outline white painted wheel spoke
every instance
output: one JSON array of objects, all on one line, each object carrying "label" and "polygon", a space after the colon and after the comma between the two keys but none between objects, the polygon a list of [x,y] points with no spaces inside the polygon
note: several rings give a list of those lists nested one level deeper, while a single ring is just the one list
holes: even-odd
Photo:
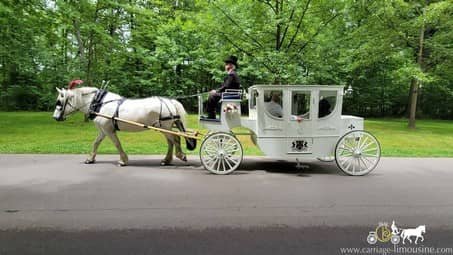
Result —
[{"label": "white painted wheel spoke", "polygon": [[345,143],[344,142],[343,147],[347,147],[350,151],[354,151],[353,145],[352,147],[350,144]]},{"label": "white painted wheel spoke", "polygon": [[361,158],[360,156],[359,160],[363,162],[362,163],[365,167],[365,169],[368,169],[368,166],[362,156]]},{"label": "white painted wheel spoke", "polygon": [[217,162],[217,166],[216,170],[219,171],[220,165],[220,163],[221,159],[220,159],[215,162]]},{"label": "white painted wheel spoke", "polygon": [[369,149],[377,149],[375,147],[373,148],[374,147],[368,148],[371,146],[375,145],[375,142],[374,144],[371,140],[371,142],[367,144],[367,145],[360,149],[363,151],[365,151]]},{"label": "white painted wheel spoke", "polygon": [[210,168],[214,168],[214,167],[217,163],[218,162],[218,158],[215,158],[212,162],[212,164],[209,164]]},{"label": "white painted wheel spoke", "polygon": [[238,164],[239,160],[237,159],[232,158],[234,157],[227,157],[227,159],[235,164],[235,165]]},{"label": "white painted wheel spoke", "polygon": [[229,168],[230,169],[234,167],[229,163],[229,161],[228,156],[227,158],[226,156],[225,161],[227,164]]},{"label": "white painted wheel spoke", "polygon": [[364,150],[362,150],[362,154],[364,152],[374,151],[377,151],[378,148],[376,147],[372,148],[371,148]]},{"label": "white painted wheel spoke", "polygon": [[[362,142],[359,147],[360,150],[363,150],[365,145],[373,144],[373,142],[368,139],[371,139],[367,136],[363,136]],[[369,143],[367,142],[370,141]]]},{"label": "white painted wheel spoke", "polygon": [[349,170],[350,167],[353,159],[352,157],[350,158],[344,163],[349,162],[345,168]]},{"label": "white painted wheel spoke", "polygon": [[223,159],[222,160],[223,171],[226,171],[227,170],[225,166],[225,161],[227,160]]},{"label": "white painted wheel spoke", "polygon": [[373,154],[363,153],[362,155],[366,156],[367,157],[378,157],[378,155],[377,154]]},{"label": "white painted wheel spoke", "polygon": [[369,159],[367,158],[369,157],[360,157],[362,158],[369,162],[369,163],[373,165],[375,163]]},{"label": "white painted wheel spoke", "polygon": [[344,151],[344,150],[340,152],[340,155],[343,156],[352,156],[353,154],[353,152],[348,151]]}]

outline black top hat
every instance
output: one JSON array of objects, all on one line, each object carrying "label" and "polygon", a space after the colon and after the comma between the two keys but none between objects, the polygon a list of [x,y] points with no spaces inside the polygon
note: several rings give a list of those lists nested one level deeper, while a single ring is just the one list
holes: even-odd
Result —
[{"label": "black top hat", "polygon": [[224,62],[226,63],[230,63],[236,66],[236,68],[238,68],[237,59],[238,61],[237,57],[232,55],[233,56],[229,56],[227,59],[226,58]]}]

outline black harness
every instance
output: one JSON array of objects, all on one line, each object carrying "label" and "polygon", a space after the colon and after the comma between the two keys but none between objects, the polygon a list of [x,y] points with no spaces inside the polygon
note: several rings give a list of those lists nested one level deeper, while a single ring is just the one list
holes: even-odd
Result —
[{"label": "black harness", "polygon": [[[173,115],[173,114],[170,109],[167,103],[160,97],[158,97],[161,103],[160,109],[159,120],[161,121],[177,119],[180,119],[180,116],[178,115]],[[169,113],[169,116],[163,117],[162,116],[162,105],[166,105],[165,106]]]},{"label": "black harness", "polygon": [[[101,110],[102,106],[108,103],[116,101],[118,103],[114,114],[113,117],[118,117],[119,113],[119,109],[120,105],[127,99],[123,98],[111,100],[104,102],[103,101],[108,92],[107,90],[101,89],[97,91],[90,104],[89,109],[90,114],[89,115],[89,119],[93,120],[93,119],[97,117],[96,112],[97,114]],[[118,130],[119,132],[118,122],[115,118],[112,118],[112,124],[117,132]]]},{"label": "black harness", "polygon": [[109,92],[106,90],[101,89],[99,90],[98,90],[93,98],[91,103],[89,107],[89,119],[93,120],[97,115],[94,113],[99,113],[100,110],[103,104],[103,100],[106,95]]},{"label": "black harness", "polygon": [[[170,109],[166,101],[161,97],[157,97],[161,103],[160,106],[159,120],[158,122],[160,127],[161,125],[161,121],[174,120],[179,120],[180,118],[180,116],[178,115],[174,115]],[[163,104],[165,106],[169,113],[169,116],[162,117],[162,108]]]},{"label": "black harness", "polygon": [[116,107],[115,114],[112,116],[115,118],[112,118],[112,122],[115,129],[115,130],[119,131],[120,130],[118,126],[118,120],[117,122],[116,118],[119,117],[119,109],[122,103],[127,99],[124,98],[122,98],[118,100],[117,109]]}]

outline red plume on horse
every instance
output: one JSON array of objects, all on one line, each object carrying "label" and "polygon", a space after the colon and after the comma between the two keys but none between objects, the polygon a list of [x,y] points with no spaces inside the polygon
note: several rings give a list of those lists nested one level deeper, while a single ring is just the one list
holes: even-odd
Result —
[{"label": "red plume on horse", "polygon": [[84,83],[84,81],[79,79],[75,79],[77,80],[73,80],[68,83],[68,89],[71,89],[69,90],[73,89],[83,83]]}]

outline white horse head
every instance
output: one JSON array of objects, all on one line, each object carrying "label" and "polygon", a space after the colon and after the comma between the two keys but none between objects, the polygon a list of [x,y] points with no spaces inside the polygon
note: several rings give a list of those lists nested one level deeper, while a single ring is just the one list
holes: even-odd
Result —
[{"label": "white horse head", "polygon": [[420,225],[422,226],[419,226],[416,228],[421,230],[421,233],[425,234],[426,232],[426,226],[424,225]]},{"label": "white horse head", "polygon": [[64,121],[67,115],[70,113],[71,109],[69,109],[68,105],[72,106],[75,104],[71,101],[74,101],[74,94],[72,90],[68,90],[64,88],[61,89],[57,88],[56,89],[58,92],[58,97],[57,97],[55,110],[53,116],[54,119],[58,121]]},{"label": "white horse head", "polygon": [[56,103],[55,112],[54,110],[53,118],[58,121],[64,121],[67,116],[75,112],[80,111],[87,113],[89,105],[95,93],[98,89],[90,87],[84,87],[80,88],[70,89],[61,88],[63,89],[55,88],[58,92]]}]

